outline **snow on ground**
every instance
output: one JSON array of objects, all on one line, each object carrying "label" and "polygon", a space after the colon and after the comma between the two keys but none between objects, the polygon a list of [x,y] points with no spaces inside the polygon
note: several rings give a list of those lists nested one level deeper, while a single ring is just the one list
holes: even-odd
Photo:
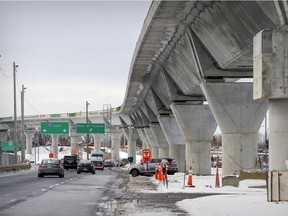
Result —
[{"label": "snow on ground", "polygon": [[[254,215],[268,216],[275,215],[280,216],[284,216],[288,215],[288,202],[281,202],[277,203],[271,202],[267,202],[267,193],[266,188],[251,188],[251,186],[261,186],[266,185],[266,181],[262,180],[246,180],[240,181],[239,187],[225,186],[226,187],[215,188],[215,169],[212,169],[212,176],[192,176],[192,180],[194,187],[186,187],[188,179],[188,175],[184,175],[184,173],[178,173],[168,176],[168,189],[163,184],[163,183],[153,177],[149,178],[152,183],[157,185],[157,191],[138,189],[143,193],[200,193],[215,194],[215,195],[192,199],[188,199],[175,203],[181,208],[188,212],[190,215],[197,216],[256,216]],[[44,158],[49,158],[50,148],[41,146],[39,149],[39,161],[38,158],[38,149],[36,149],[36,163],[40,162]],[[59,152],[59,158],[62,158],[66,155],[70,155],[71,151],[70,147],[63,146],[63,150]],[[169,212],[158,212],[148,212],[144,215],[150,216],[155,215],[170,215]],[[34,161],[35,155],[35,150],[34,147],[32,155],[28,155],[31,161]],[[127,153],[123,152],[120,152],[119,158],[127,158]],[[140,161],[141,156],[137,155],[136,162]],[[219,169],[220,177],[221,180],[221,169]],[[125,167],[128,168],[129,164]],[[184,178],[185,180],[185,186],[184,183]]]},{"label": "snow on ground", "polygon": [[[240,181],[239,187],[228,186],[216,188],[215,185],[215,169],[212,169],[212,176],[192,176],[192,182],[195,187],[187,187],[188,175],[185,176],[185,185],[183,185],[184,181],[184,173],[177,173],[174,175],[168,175],[168,188],[161,182],[153,177],[149,178],[152,183],[157,185],[157,191],[141,189],[141,192],[146,193],[197,193],[216,194],[209,196],[193,199],[188,199],[175,203],[181,208],[188,212],[190,215],[197,216],[252,216],[258,215],[265,216],[270,216],[273,214],[279,216],[288,215],[288,202],[278,202],[280,203],[267,202],[267,193],[266,188],[255,188],[255,186],[266,186],[266,180],[244,180]],[[164,215],[163,212],[159,213],[155,212],[150,212],[144,215]],[[222,169],[219,169],[220,177],[221,178]]]}]

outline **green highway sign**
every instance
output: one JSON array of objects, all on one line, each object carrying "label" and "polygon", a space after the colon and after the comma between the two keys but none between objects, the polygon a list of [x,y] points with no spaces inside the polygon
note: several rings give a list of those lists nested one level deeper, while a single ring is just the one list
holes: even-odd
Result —
[{"label": "green highway sign", "polygon": [[77,123],[76,126],[76,133],[93,134],[99,133],[101,134],[105,133],[105,127],[104,123]]},{"label": "green highway sign", "polygon": [[[9,141],[2,141],[2,151],[14,151],[15,146],[15,142]],[[16,142],[16,150],[19,151],[20,149],[20,143],[18,142]]]},{"label": "green highway sign", "polygon": [[69,132],[69,123],[67,122],[41,122],[41,134],[68,134]]}]

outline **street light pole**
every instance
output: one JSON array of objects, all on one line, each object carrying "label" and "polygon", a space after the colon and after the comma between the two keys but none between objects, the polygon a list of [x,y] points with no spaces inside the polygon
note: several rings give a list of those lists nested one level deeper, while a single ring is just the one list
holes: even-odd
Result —
[{"label": "street light pole", "polygon": [[25,145],[24,128],[24,95],[26,87],[25,88],[23,84],[22,86],[21,97],[21,162],[24,163],[25,157]]},{"label": "street light pole", "polygon": [[14,162],[15,164],[18,163],[17,158],[17,149],[16,145],[17,141],[17,114],[16,97],[16,67],[17,67],[19,66],[14,63],[16,62],[13,62],[13,79],[14,95]]},{"label": "street light pole", "polygon": [[[91,105],[87,102],[89,101],[86,101],[86,123],[89,123],[88,114],[88,106]],[[89,152],[88,151],[89,147],[88,149],[89,138],[89,134],[85,135],[87,136],[86,139],[87,147],[86,151],[87,149],[87,159],[89,159]]]}]

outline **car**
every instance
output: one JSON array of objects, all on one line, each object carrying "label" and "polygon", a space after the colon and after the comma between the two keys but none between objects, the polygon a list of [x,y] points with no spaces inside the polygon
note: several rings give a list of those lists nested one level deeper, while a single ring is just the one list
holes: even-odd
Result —
[{"label": "car", "polygon": [[68,170],[69,169],[77,169],[77,167],[78,161],[79,161],[77,156],[75,155],[66,155],[65,157],[64,155],[63,163],[64,169]]},{"label": "car", "polygon": [[134,177],[138,176],[139,175],[148,175],[155,174],[155,171],[156,163],[161,163],[162,159],[164,159],[168,161],[168,167],[167,174],[170,175],[174,175],[177,171],[178,173],[178,168],[176,160],[171,158],[152,158],[148,163],[148,170],[147,168],[147,164],[145,163],[138,163],[133,165],[129,170],[129,174],[130,174]]},{"label": "car", "polygon": [[103,159],[102,157],[91,157],[91,160],[94,165],[95,169],[101,169],[103,172],[104,168]]},{"label": "car", "polygon": [[77,174],[80,174],[82,172],[92,172],[90,173],[95,174],[95,169],[94,165],[91,160],[80,160],[77,167]]},{"label": "car", "polygon": [[127,165],[129,162],[127,158],[123,158],[118,162],[117,166],[120,167]]},{"label": "car", "polygon": [[115,165],[115,161],[110,159],[107,159],[103,161],[104,167],[114,167]]},{"label": "car", "polygon": [[60,159],[54,158],[50,158],[48,159],[43,159],[39,165],[38,168],[38,178],[43,177],[46,175],[58,175],[60,179],[64,177],[64,168],[62,164]]}]

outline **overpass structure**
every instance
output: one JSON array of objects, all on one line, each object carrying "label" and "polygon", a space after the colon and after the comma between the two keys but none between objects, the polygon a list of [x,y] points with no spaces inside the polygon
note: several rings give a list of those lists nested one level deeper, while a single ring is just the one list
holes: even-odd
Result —
[{"label": "overpass structure", "polygon": [[[287,55],[288,41],[287,27],[288,19],[288,6],[287,1],[275,1],[153,1],[144,23],[142,31],[136,46],[131,65],[124,103],[121,112],[121,120],[123,124],[133,125],[133,134],[139,135],[148,148],[152,149],[152,156],[157,157],[171,157],[176,158],[182,171],[186,162],[186,167],[192,166],[194,174],[206,175],[210,174],[210,141],[217,125],[221,128],[223,149],[222,153],[223,175],[239,174],[241,169],[254,169],[256,162],[256,149],[257,133],[266,113],[269,107],[269,132],[270,170],[286,170],[285,161],[288,157],[288,147],[287,143],[288,135],[288,93],[287,89],[288,79]],[[246,78],[250,78],[251,82],[240,82]],[[130,152],[131,156],[136,153]]]},{"label": "overpass structure", "polygon": [[[145,148],[152,149],[152,157],[171,157],[177,159],[181,172],[186,167],[193,166],[193,174],[210,175],[210,148],[212,136],[218,124],[222,134],[222,153],[223,175],[230,175],[239,174],[241,169],[253,169],[256,164],[256,145],[259,128],[269,107],[269,134],[270,170],[286,171],[285,162],[288,158],[288,99],[288,68],[287,64],[288,36],[287,28],[288,20],[288,5],[286,0],[276,1],[153,1],[147,15],[133,55],[124,102],[118,117],[128,139],[128,156],[136,157],[136,139],[140,136]],[[254,80],[249,82],[242,82],[247,79]],[[120,134],[119,130],[115,130],[115,134]]]}]

